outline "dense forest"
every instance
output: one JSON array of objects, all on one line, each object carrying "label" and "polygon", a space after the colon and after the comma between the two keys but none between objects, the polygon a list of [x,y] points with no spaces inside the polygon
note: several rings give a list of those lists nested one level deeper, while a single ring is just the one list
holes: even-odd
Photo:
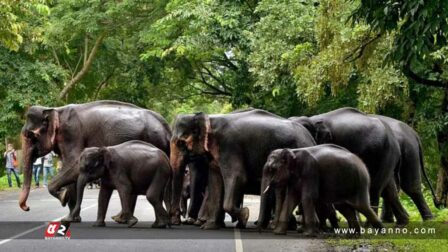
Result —
[{"label": "dense forest", "polygon": [[[408,123],[418,131],[423,141],[426,166],[440,199],[446,206],[448,194],[448,1],[399,0],[395,1],[345,0],[233,0],[159,0],[121,1],[99,0],[1,0],[0,6],[0,138],[14,140],[19,134],[27,108],[32,105],[57,106],[70,103],[80,103],[101,99],[110,99],[130,102],[159,112],[170,122],[177,113],[202,111],[210,113],[225,113],[237,108],[252,107],[262,108],[286,117],[296,115],[312,115],[345,106],[356,107],[365,112],[387,115]],[[0,149],[5,150],[3,140]]]}]

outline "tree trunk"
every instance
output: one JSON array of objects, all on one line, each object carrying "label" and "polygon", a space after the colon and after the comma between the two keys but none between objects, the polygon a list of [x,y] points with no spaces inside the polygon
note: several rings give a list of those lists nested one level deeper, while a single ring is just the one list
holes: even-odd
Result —
[{"label": "tree trunk", "polygon": [[[437,186],[437,196],[438,200],[442,206],[447,207],[448,205],[448,126],[444,125],[438,134],[438,141],[441,158],[441,165],[440,169],[438,173]],[[444,99],[442,105],[442,115],[448,115],[448,89],[445,89]]]},{"label": "tree trunk", "polygon": [[95,43],[88,56],[88,57],[83,65],[82,69],[67,83],[59,95],[59,99],[64,99],[67,95],[70,90],[87,74],[92,64],[97,52],[100,45],[106,35],[107,34],[103,33],[96,39]]}]

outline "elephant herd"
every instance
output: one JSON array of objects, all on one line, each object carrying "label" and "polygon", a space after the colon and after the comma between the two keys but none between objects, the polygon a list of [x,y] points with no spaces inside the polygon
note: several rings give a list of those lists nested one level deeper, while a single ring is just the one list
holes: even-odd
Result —
[{"label": "elephant herd", "polygon": [[422,194],[422,176],[427,180],[437,206],[433,190],[424,170],[421,142],[416,132],[407,124],[389,117],[366,114],[352,108],[343,108],[311,117],[292,117],[287,119],[260,109],[239,110],[226,114],[211,114],[199,113],[178,115],[170,128],[164,118],[157,113],[126,103],[114,101],[98,101],[84,104],[73,104],[55,108],[33,106],[28,110],[22,131],[24,184],[19,200],[20,207],[27,212],[30,208],[25,204],[30,192],[32,165],[35,159],[52,151],[60,156],[63,166],[48,186],[48,191],[71,209],[66,221],[81,222],[80,211],[84,186],[91,180],[101,178],[102,182],[98,200],[99,205],[96,226],[105,226],[104,220],[112,190],[117,189],[123,210],[112,218],[117,222],[134,226],[138,219],[133,214],[138,195],[145,195],[154,208],[156,217],[153,227],[161,228],[181,223],[181,214],[188,215],[186,223],[198,225],[205,229],[216,229],[224,226],[225,213],[229,214],[240,229],[246,227],[250,210],[242,205],[245,194],[261,195],[257,228],[273,228],[275,234],[285,234],[288,227],[297,227],[291,213],[298,205],[301,210],[306,234],[314,234],[324,227],[328,218],[333,227],[337,227],[335,208],[347,219],[349,226],[359,229],[358,212],[364,215],[373,227],[380,228],[382,224],[377,215],[381,196],[384,204],[381,219],[388,222],[396,221],[397,225],[406,225],[409,221],[408,214],[400,202],[398,195],[400,188],[413,200],[424,220],[431,219],[432,214]]}]

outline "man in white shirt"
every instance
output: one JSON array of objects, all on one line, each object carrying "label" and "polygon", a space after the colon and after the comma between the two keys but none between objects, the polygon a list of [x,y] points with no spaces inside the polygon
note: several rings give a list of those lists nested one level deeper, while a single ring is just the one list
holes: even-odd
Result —
[{"label": "man in white shirt", "polygon": [[53,152],[49,152],[43,159],[44,160],[43,165],[43,186],[46,187],[47,187],[47,177],[49,173],[52,178],[53,176],[53,156],[54,156]]}]

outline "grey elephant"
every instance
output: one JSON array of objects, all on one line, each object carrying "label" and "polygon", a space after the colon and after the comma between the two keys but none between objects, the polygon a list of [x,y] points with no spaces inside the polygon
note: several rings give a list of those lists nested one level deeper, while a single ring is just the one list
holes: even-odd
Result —
[{"label": "grey elephant", "polygon": [[397,225],[401,226],[406,225],[409,221],[409,216],[399,200],[398,194],[394,178],[394,173],[397,167],[399,167],[401,156],[399,144],[388,124],[377,118],[372,117],[353,108],[341,108],[336,110],[321,114],[309,117],[292,117],[291,120],[299,123],[306,127],[318,144],[335,144],[343,147],[355,154],[364,162],[368,169],[371,179],[370,196],[372,208],[378,209],[380,195],[390,205],[397,220]]},{"label": "grey elephant", "polygon": [[263,180],[262,184],[267,185],[265,192],[272,186],[287,189],[287,194],[282,203],[279,220],[273,233],[285,235],[289,216],[298,204],[302,203],[304,214],[305,234],[312,235],[318,231],[318,221],[316,215],[316,204],[338,204],[338,209],[347,220],[350,228],[354,228],[359,231],[360,227],[355,209],[364,215],[374,228],[383,228],[382,224],[371,207],[369,198],[370,178],[368,170],[360,158],[342,147],[331,144],[325,144],[316,146],[294,149],[279,149],[271,152],[263,169]]},{"label": "grey elephant", "polygon": [[82,104],[72,104],[60,107],[50,107],[34,106],[30,107],[26,114],[26,121],[22,129],[22,139],[24,184],[19,200],[20,207],[27,212],[29,208],[26,203],[30,191],[31,181],[32,164],[37,157],[43,156],[52,151],[59,155],[63,165],[61,171],[49,182],[48,189],[50,194],[60,200],[63,206],[68,204],[71,218],[63,218],[67,221],[81,221],[80,216],[73,215],[72,211],[76,203],[76,181],[78,176],[77,161],[82,151],[88,147],[112,146],[131,140],[141,140],[152,144],[161,149],[168,155],[170,150],[169,141],[171,137],[171,131],[165,119],[157,113],[128,103],[107,101],[98,101]]},{"label": "grey elephant", "polygon": [[73,212],[75,216],[79,216],[84,189],[87,182],[100,178],[102,182],[98,200],[98,211],[97,220],[94,226],[105,226],[104,220],[110,198],[114,188],[118,191],[122,207],[122,211],[121,215],[117,221],[121,223],[126,223],[130,227],[136,224],[138,220],[133,214],[136,199],[138,195],[146,195],[147,200],[151,203],[154,208],[156,219],[152,226],[155,228],[165,228],[169,223],[169,217],[167,212],[163,206],[163,198],[165,190],[170,185],[171,170],[168,157],[163,151],[148,143],[142,141],[134,140],[117,145],[108,147],[94,147],[86,148],[81,154],[79,161],[79,168],[80,174],[77,181],[77,202]]},{"label": "grey elephant", "polygon": [[[411,198],[417,207],[423,220],[428,220],[433,218],[430,208],[426,202],[422,192],[422,177],[424,177],[432,194],[434,205],[439,208],[439,202],[438,202],[433,188],[428,178],[424,167],[422,145],[419,137],[416,131],[411,127],[405,123],[389,117],[378,115],[371,115],[371,116],[379,119],[388,125],[391,129],[394,136],[398,142],[401,154],[401,161],[395,172],[397,185]],[[384,204],[382,215],[382,221],[393,222],[393,215],[392,210],[389,204]]]}]

